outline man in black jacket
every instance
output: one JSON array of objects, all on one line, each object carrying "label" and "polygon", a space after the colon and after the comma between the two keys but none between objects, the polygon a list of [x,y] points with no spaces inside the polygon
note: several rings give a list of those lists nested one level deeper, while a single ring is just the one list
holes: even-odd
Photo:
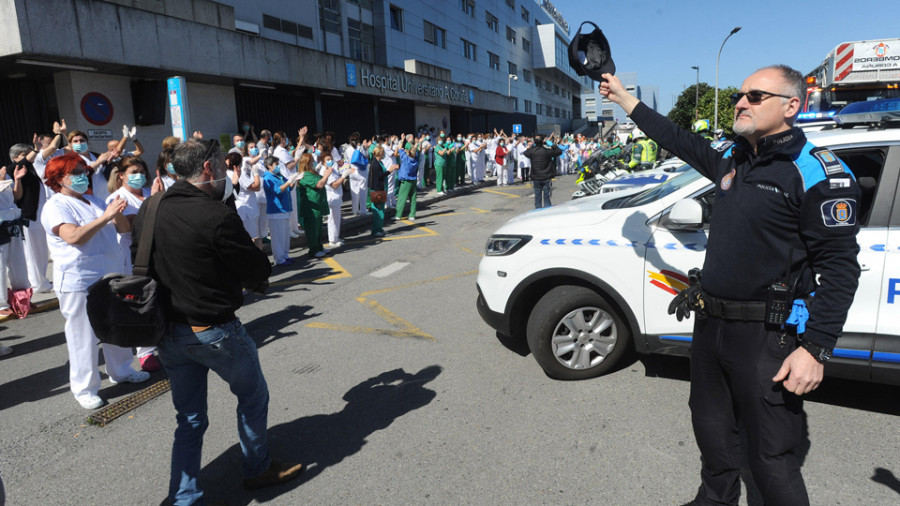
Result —
[{"label": "man in black jacket", "polygon": [[[599,93],[620,105],[641,129],[716,184],[716,195],[701,283],[682,292],[669,308],[681,317],[690,310],[698,311],[691,349],[691,384],[690,405],[695,436],[702,455],[701,486],[692,504],[737,504],[740,493],[740,423],[746,429],[750,467],[766,505],[809,505],[797,453],[802,443],[804,419],[801,396],[817,388],[842,328],[859,282],[857,204],[860,192],[853,175],[832,152],[809,143],[801,129],[792,126],[805,96],[804,76],[789,67],[778,65],[759,69],[745,80],[739,93],[733,94],[735,143],[730,147],[712,148],[709,141],[679,128],[626,92],[617,78],[606,73]],[[797,298],[807,299],[809,315],[805,330],[785,328],[773,301],[786,298],[788,309]]]},{"label": "man in black jacket", "polygon": [[[232,194],[223,155],[216,141],[190,140],[175,147],[171,159],[179,179],[163,196],[159,206],[150,263],[150,274],[163,288],[169,331],[158,346],[160,358],[169,376],[177,422],[173,446],[169,498],[173,504],[193,504],[202,500],[203,492],[198,483],[203,435],[208,425],[206,400],[208,371],[212,370],[224,380],[238,399],[238,429],[243,455],[242,464],[243,484],[250,489],[284,482],[296,477],[303,469],[302,464],[284,464],[270,459],[267,443],[267,416],[269,395],[258,357],[256,346],[234,313],[243,303],[242,288],[263,289],[272,270],[267,256],[254,245],[234,208],[222,202]],[[132,256],[137,253],[147,206],[143,206],[134,221]]]},{"label": "man in black jacket", "polygon": [[531,177],[534,191],[535,209],[552,206],[550,199],[552,186],[551,181],[556,172],[556,160],[562,153],[561,149],[553,143],[552,136],[545,141],[542,135],[535,135],[534,144],[524,152],[524,156],[531,160]]}]

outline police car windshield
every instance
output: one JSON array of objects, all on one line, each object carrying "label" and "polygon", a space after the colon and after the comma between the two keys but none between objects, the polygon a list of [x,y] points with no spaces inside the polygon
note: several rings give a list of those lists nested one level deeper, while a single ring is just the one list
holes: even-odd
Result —
[{"label": "police car windshield", "polygon": [[692,168],[673,177],[661,184],[639,193],[618,199],[608,201],[603,205],[603,209],[612,209],[638,207],[661,199],[687,186],[703,177],[700,173]]}]

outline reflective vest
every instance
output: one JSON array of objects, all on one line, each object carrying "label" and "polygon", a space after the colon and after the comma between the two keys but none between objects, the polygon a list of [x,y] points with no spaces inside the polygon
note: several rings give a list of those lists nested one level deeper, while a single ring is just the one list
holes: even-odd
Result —
[{"label": "reflective vest", "polygon": [[632,146],[632,158],[629,164],[629,167],[634,167],[641,164],[651,164],[655,163],[657,158],[658,146],[654,141],[645,138],[638,141]]}]

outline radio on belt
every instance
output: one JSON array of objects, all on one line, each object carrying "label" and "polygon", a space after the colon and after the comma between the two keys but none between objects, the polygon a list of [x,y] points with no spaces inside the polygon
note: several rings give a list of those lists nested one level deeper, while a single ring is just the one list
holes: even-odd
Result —
[{"label": "radio on belt", "polygon": [[793,302],[792,291],[791,287],[786,283],[789,281],[793,249],[789,250],[788,261],[783,282],[777,282],[770,285],[767,292],[765,323],[775,325],[783,325],[792,309]]}]

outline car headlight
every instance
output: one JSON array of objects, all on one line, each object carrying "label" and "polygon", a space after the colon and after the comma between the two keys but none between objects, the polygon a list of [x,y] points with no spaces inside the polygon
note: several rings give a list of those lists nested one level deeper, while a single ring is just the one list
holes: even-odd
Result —
[{"label": "car headlight", "polygon": [[523,235],[496,235],[490,237],[486,243],[485,254],[488,256],[500,256],[512,254],[530,241],[533,236]]}]

